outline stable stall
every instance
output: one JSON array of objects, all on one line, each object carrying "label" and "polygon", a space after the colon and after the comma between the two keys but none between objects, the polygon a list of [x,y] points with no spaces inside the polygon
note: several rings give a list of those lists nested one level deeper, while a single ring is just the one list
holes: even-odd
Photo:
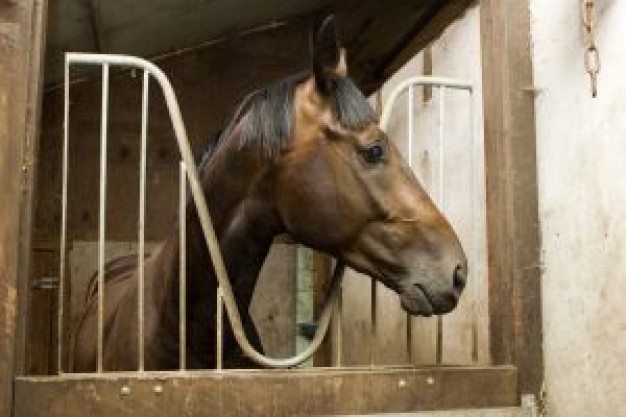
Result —
[{"label": "stable stall", "polygon": [[[6,337],[0,355],[0,410],[19,416],[91,415],[200,414],[213,410],[220,415],[357,414],[518,406],[521,394],[537,394],[540,387],[541,358],[534,304],[539,299],[533,270],[523,282],[509,280],[538,253],[537,231],[515,229],[537,213],[511,209],[506,193],[533,195],[533,178],[520,178],[501,166],[533,164],[523,145],[501,144],[508,115],[501,112],[503,102],[513,105],[504,84],[525,80],[498,79],[494,62],[511,56],[499,48],[499,23],[514,36],[523,27],[501,23],[497,16],[516,13],[504,6],[481,1],[480,28],[475,28],[482,41],[473,56],[485,80],[482,85],[462,80],[419,78],[403,85],[408,104],[390,105],[386,119],[423,173],[444,169],[444,151],[439,147],[439,166],[420,158],[429,148],[412,145],[412,136],[460,137],[453,145],[471,137],[483,140],[481,114],[484,107],[484,148],[472,145],[469,152],[484,151],[459,178],[472,182],[447,182],[433,174],[431,194],[463,189],[458,226],[467,231],[462,243],[476,256],[478,284],[455,319],[415,321],[399,309],[397,298],[365,276],[350,273],[341,296],[341,308],[319,350],[303,367],[284,370],[201,370],[71,373],[71,327],[81,312],[89,280],[102,262],[143,249],[149,254],[178,219],[180,154],[163,91],[155,87],[145,94],[142,68],[111,68],[107,79],[96,66],[80,66],[65,74],[65,52],[131,55],[147,59],[161,69],[175,91],[193,154],[201,156],[207,138],[229,120],[239,100],[250,91],[310,66],[309,33],[326,14],[335,13],[340,42],[347,52],[349,74],[381,114],[393,93],[386,83],[399,69],[410,75],[412,58],[419,56],[421,75],[440,75],[428,68],[428,48],[447,27],[466,18],[470,1],[377,2],[323,1],[286,2],[220,1],[47,1],[11,1],[0,5],[0,16],[8,15],[14,23],[0,23],[0,51],[8,51],[0,61],[0,93],[16,100],[0,100],[0,120],[10,121],[2,132],[3,186],[9,196],[0,228],[3,252],[0,282],[1,325]],[[257,284],[251,310],[267,355],[286,358],[302,351],[315,329],[331,277],[332,258],[298,246],[286,235],[275,240]],[[107,204],[101,205],[102,91],[107,90]],[[425,125],[413,125],[414,115],[435,114],[439,117],[431,132]],[[513,247],[501,252],[500,243],[512,234],[520,234]],[[64,131],[72,138],[64,167]],[[141,215],[139,191],[145,190],[145,219]],[[527,46],[508,45],[524,58]],[[143,224],[144,241],[137,241],[137,223]],[[142,160],[148,171],[144,180],[137,173]],[[145,153],[139,145],[142,135],[150,139]],[[101,219],[106,216],[106,239],[102,242]],[[448,96],[455,89],[471,98]],[[463,155],[451,153],[452,161],[464,161]],[[455,116],[448,127],[443,115]],[[486,179],[486,204],[481,193]]]}]

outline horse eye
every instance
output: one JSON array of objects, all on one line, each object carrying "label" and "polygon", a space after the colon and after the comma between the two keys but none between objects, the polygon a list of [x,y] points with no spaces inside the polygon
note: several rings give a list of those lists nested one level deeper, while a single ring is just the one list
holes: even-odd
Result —
[{"label": "horse eye", "polygon": [[380,162],[384,159],[384,149],[381,145],[377,144],[370,147],[366,149],[362,152],[363,159],[367,162],[372,164]]}]

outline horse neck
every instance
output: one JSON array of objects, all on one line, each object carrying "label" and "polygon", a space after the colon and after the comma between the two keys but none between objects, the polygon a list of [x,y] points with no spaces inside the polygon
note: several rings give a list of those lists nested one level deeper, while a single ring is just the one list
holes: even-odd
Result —
[{"label": "horse neck", "polygon": [[[268,196],[272,196],[269,164],[255,151],[246,149],[238,150],[237,137],[231,137],[217,152],[200,174],[201,181],[226,268],[241,312],[246,312],[250,302],[257,278],[274,236],[281,232],[281,227]],[[211,296],[215,294],[216,282],[214,270],[194,204],[190,198],[186,211],[187,232],[186,249],[187,308],[191,315],[206,318]],[[179,243],[178,227],[165,244],[163,260],[166,264],[165,284],[156,289],[157,302],[172,308],[172,319],[178,310],[179,266]]]}]

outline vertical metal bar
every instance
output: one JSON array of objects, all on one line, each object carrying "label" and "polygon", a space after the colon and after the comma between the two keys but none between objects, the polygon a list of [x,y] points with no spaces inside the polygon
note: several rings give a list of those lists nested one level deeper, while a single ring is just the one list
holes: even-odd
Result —
[{"label": "vertical metal bar", "polygon": [[101,150],[100,173],[99,218],[98,268],[98,335],[97,358],[97,370],[99,374],[103,371],[104,319],[104,307],[105,309],[104,290],[105,239],[106,221],[106,190],[107,180],[106,176],[107,162],[107,133],[108,111],[109,79],[109,64],[103,64],[102,73],[102,93],[101,116]]},{"label": "vertical metal bar", "polygon": [[[445,98],[446,88],[444,85],[440,85],[439,92],[439,113],[440,117],[439,130],[439,141],[438,164],[438,192],[439,208],[443,213],[445,208],[444,183],[444,152],[445,146],[444,142],[445,136],[444,124],[445,118]],[[443,321],[442,316],[437,316],[436,339],[436,363],[441,365],[443,358]]]},{"label": "vertical metal bar", "polygon": [[180,370],[185,370],[187,366],[186,363],[186,339],[187,335],[186,324],[186,264],[187,266],[186,257],[186,201],[187,171],[184,162],[180,161],[180,175],[179,184],[180,188],[179,195],[179,236],[180,240],[179,245],[180,250],[179,259],[179,364]]},{"label": "vertical metal bar", "polygon": [[218,285],[217,291],[216,306],[217,309],[216,314],[216,369],[219,370],[223,369],[223,299],[221,289]]},{"label": "vertical metal bar", "polygon": [[336,307],[334,314],[334,331],[333,348],[334,352],[333,365],[336,367],[340,367],[342,364],[342,287],[339,288],[339,293],[337,298]]},{"label": "vertical metal bar", "polygon": [[445,117],[445,94],[447,90],[445,86],[441,85],[439,89],[440,90],[439,99],[439,113],[440,117],[439,130],[439,141],[438,164],[438,196],[440,209],[443,213],[445,204],[444,187],[444,156],[445,142],[444,144],[445,136],[445,131],[444,127]]},{"label": "vertical metal bar", "polygon": [[60,264],[58,294],[57,317],[58,321],[57,326],[57,371],[60,375],[63,371],[63,340],[64,300],[66,261],[67,213],[67,207],[69,152],[69,68],[70,62],[66,57],[64,71],[64,111],[63,134],[62,198],[60,244]]},{"label": "vertical metal bar", "polygon": [[475,124],[475,98],[473,89],[469,89],[469,114],[470,154],[470,185],[471,235],[471,249],[469,271],[473,271],[474,274],[471,280],[472,294],[472,321],[471,325],[472,339],[471,356],[474,363],[478,363],[478,276],[477,272],[478,264],[478,248],[476,220],[476,216],[478,212],[476,207],[478,199],[477,194],[476,149]]},{"label": "vertical metal bar", "polygon": [[[376,363],[377,341],[377,281],[371,277],[370,306],[370,365],[374,365]],[[379,89],[376,93],[376,113],[381,118],[382,128],[386,131],[388,127],[382,119],[383,108],[382,89]],[[393,99],[388,102],[388,106],[393,106],[395,101]]]},{"label": "vertical metal bar", "polygon": [[370,324],[370,365],[375,365],[376,361],[377,341],[377,284],[376,280],[372,278],[370,282],[371,282],[371,298],[370,303],[371,307]]},{"label": "vertical metal bar", "polygon": [[438,365],[442,364],[443,360],[443,322],[441,316],[437,316],[436,323],[436,364]]},{"label": "vertical metal bar", "polygon": [[[414,126],[415,110],[413,107],[415,101],[414,92],[414,84],[409,84],[409,87],[407,95],[407,118],[408,128],[407,126],[408,134],[408,153],[409,167],[413,172],[413,139],[415,136],[415,124]],[[413,361],[413,319],[410,314],[407,313],[406,318],[406,345],[407,361],[410,365]]]},{"label": "vertical metal bar", "polygon": [[414,86],[412,83],[408,88],[408,92],[407,96],[408,100],[407,107],[408,131],[408,163],[410,168],[413,169],[413,149],[414,127]]},{"label": "vertical metal bar", "polygon": [[144,260],[145,254],[145,214],[146,192],[146,174],[147,130],[149,95],[148,91],[149,85],[149,73],[144,71],[143,79],[142,98],[141,129],[140,170],[139,212],[138,237],[139,244],[138,257],[138,304],[137,309],[138,323],[138,353],[139,371],[143,372],[145,368],[144,323],[144,308],[145,284],[144,286],[145,268]]},{"label": "vertical metal bar", "polygon": [[[413,172],[413,151],[414,129],[414,120],[415,116],[414,111],[414,84],[409,84],[407,98],[408,99],[407,108],[408,134],[408,156],[407,156],[409,167]],[[413,360],[413,337],[412,326],[413,322],[411,314],[406,313],[406,335],[407,361],[410,365]]]}]

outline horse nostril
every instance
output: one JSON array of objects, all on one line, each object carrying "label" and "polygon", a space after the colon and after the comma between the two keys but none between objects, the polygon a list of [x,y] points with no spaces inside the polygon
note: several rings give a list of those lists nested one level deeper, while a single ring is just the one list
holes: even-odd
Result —
[{"label": "horse nostril", "polygon": [[455,289],[461,290],[465,287],[466,281],[467,280],[466,273],[464,269],[461,265],[457,265],[454,271],[453,276],[453,285]]}]

